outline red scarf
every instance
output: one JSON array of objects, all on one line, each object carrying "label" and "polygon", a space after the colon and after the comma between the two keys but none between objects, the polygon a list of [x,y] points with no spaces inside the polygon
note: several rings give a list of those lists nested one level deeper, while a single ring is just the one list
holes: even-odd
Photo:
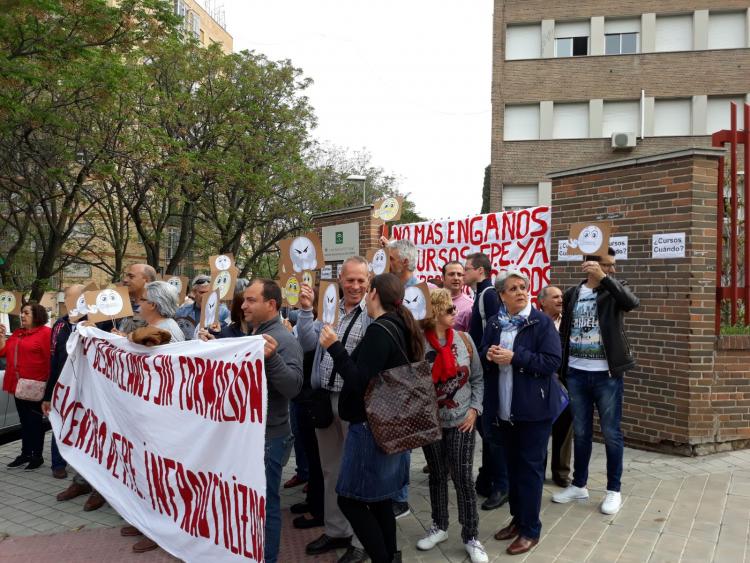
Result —
[{"label": "red scarf", "polygon": [[456,375],[457,369],[456,359],[452,351],[454,332],[451,328],[447,328],[445,336],[446,341],[444,346],[440,345],[436,332],[433,330],[427,330],[424,332],[426,340],[436,352],[436,357],[432,367],[432,375],[433,383],[443,383]]}]

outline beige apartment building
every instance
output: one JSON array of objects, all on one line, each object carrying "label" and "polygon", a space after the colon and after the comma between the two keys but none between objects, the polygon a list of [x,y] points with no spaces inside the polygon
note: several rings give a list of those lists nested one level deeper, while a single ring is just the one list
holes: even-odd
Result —
[{"label": "beige apartment building", "polygon": [[[750,2],[738,0],[616,0],[495,0],[493,54],[491,179],[491,210],[551,203],[550,172],[635,156],[642,156],[685,147],[710,146],[710,133],[729,127],[731,100],[741,105],[750,99]],[[743,128],[741,110],[738,127]]]},{"label": "beige apartment building", "polygon": [[192,32],[204,47],[214,43],[221,44],[223,51],[228,54],[233,52],[233,39],[226,29],[223,7],[220,2],[212,0],[204,0],[200,3],[196,0],[174,0],[175,12],[183,18],[183,25],[186,30]]},{"label": "beige apartment building", "polygon": [[[174,12],[183,18],[183,28],[187,31],[193,33],[203,46],[207,46],[213,43],[220,43],[225,54],[233,52],[233,39],[226,29],[222,5],[214,0],[204,0],[200,3],[196,0],[174,0]],[[84,263],[67,266],[58,278],[59,288],[85,280],[93,280],[103,286],[111,281],[111,274],[103,269]],[[165,238],[162,244],[162,259],[159,267],[166,268],[179,242],[179,226],[166,227]],[[127,248],[126,263],[145,262],[145,253],[136,233],[134,227],[131,231],[131,241]],[[99,260],[113,264],[113,253],[106,243],[97,239],[93,244],[92,263]],[[192,260],[188,259],[177,273],[192,276],[194,269]],[[89,235],[83,227],[73,233],[73,238],[80,237],[85,240]]]}]

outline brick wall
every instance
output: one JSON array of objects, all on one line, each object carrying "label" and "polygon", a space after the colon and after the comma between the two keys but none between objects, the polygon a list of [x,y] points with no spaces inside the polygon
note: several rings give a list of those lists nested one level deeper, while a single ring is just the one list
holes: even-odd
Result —
[{"label": "brick wall", "polygon": [[[741,341],[748,346],[739,346],[731,340],[722,340],[725,349],[718,349],[714,331],[715,291],[716,189],[717,154],[710,150],[694,150],[662,155],[652,162],[637,162],[612,168],[567,173],[559,178],[553,174],[552,207],[552,282],[565,288],[581,281],[580,262],[557,261],[557,241],[567,237],[570,223],[611,218],[614,235],[628,235],[628,260],[617,264],[617,278],[627,280],[641,302],[641,307],[627,316],[626,330],[639,366],[626,376],[623,427],[628,444],[692,454],[716,450],[717,444],[750,438],[750,338]],[[651,260],[651,238],[654,233],[686,232],[686,258]]]},{"label": "brick wall", "polygon": [[[750,49],[721,50],[525,60],[505,60],[505,28],[508,23],[537,22],[546,19],[565,21],[601,16],[609,17],[634,16],[654,12],[658,14],[683,13],[706,9],[718,10],[747,9],[747,0],[698,1],[690,0],[666,0],[656,3],[645,0],[620,1],[610,0],[586,0],[579,2],[551,2],[544,0],[494,0],[491,159],[491,209],[502,208],[502,184],[537,184],[551,171],[621,158],[621,153],[612,153],[609,139],[520,141],[503,141],[503,121],[504,105],[510,103],[550,101],[638,100],[643,89],[648,97],[689,97],[695,95],[744,95],[750,92]],[[653,137],[638,141],[638,146],[630,154],[636,156],[657,153],[679,148],[711,145],[708,137],[687,136],[683,137]]]},{"label": "brick wall", "polygon": [[[322,238],[322,228],[325,227],[356,222],[359,223],[359,239],[360,255],[364,257],[369,249],[379,248],[379,239],[381,235],[381,223],[372,220],[372,205],[344,209],[333,212],[317,215],[313,217],[313,225],[319,236]],[[328,261],[327,259],[326,264],[338,264],[343,261]]]}]

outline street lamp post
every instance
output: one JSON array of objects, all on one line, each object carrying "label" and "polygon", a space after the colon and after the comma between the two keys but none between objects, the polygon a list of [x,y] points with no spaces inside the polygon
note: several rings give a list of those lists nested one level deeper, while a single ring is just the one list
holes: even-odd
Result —
[{"label": "street lamp post", "polygon": [[363,198],[363,205],[366,205],[366,176],[360,175],[350,175],[346,177],[346,181],[357,182],[362,182]]}]

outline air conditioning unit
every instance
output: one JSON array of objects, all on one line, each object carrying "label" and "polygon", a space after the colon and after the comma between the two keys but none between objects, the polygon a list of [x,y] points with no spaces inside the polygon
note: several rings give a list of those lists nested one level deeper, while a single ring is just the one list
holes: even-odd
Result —
[{"label": "air conditioning unit", "polygon": [[636,137],[635,133],[627,132],[614,132],[611,137],[611,146],[613,150],[619,150],[632,148],[636,147]]}]

